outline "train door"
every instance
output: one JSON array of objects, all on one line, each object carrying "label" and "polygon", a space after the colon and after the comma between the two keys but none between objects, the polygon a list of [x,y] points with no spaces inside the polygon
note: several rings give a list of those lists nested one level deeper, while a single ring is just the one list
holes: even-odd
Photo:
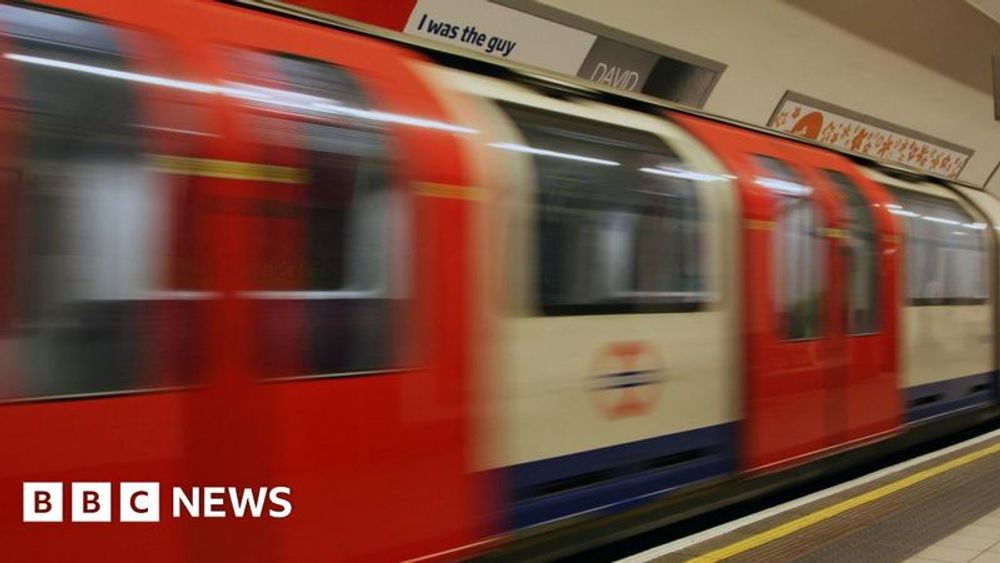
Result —
[{"label": "train door", "polygon": [[[189,463],[195,463],[186,437],[188,388],[205,383],[203,358],[215,343],[203,332],[205,306],[218,294],[182,286],[170,273],[178,264],[172,246],[177,233],[171,223],[185,216],[172,197],[191,186],[192,178],[163,164],[199,155],[217,132],[206,108],[208,96],[192,87],[192,70],[179,42],[155,25],[157,5],[142,5],[146,19],[113,9],[86,16],[43,6],[0,4],[0,89],[4,90],[0,131],[0,182],[2,186],[0,256],[4,269],[0,300],[0,427],[0,505],[17,506],[21,497],[21,482],[39,480],[67,482],[149,481],[179,483]],[[0,531],[9,559],[19,559],[45,545],[48,558],[67,560],[98,553],[112,560],[144,549],[150,562],[183,558],[182,522],[168,518],[156,526],[105,525],[103,529],[72,533],[64,527],[25,527],[16,511],[0,516]],[[206,232],[197,220],[183,235],[200,241]],[[190,260],[184,267],[203,272],[205,263]]]},{"label": "train door", "polygon": [[836,206],[831,191],[817,181],[797,159],[794,145],[733,127],[675,113],[673,117],[711,146],[739,179],[743,221],[742,233],[743,335],[744,379],[743,464],[746,469],[756,469],[794,460],[826,448],[841,439],[845,425],[846,398],[838,382],[843,376],[843,350],[838,344],[836,323],[837,257],[830,235],[836,232]]},{"label": "train door", "polygon": [[835,227],[835,208],[829,194],[792,160],[793,153],[779,143],[763,138],[744,153],[759,208],[765,219],[745,224],[748,257],[761,256],[764,266],[747,279],[748,300],[769,304],[750,315],[748,358],[747,462],[752,468],[781,462],[823,449],[842,431],[845,400],[838,377],[844,363],[837,332],[838,259],[829,235]]},{"label": "train door", "polygon": [[851,163],[835,154],[688,116],[672,116],[713,147],[740,180],[743,210],[744,346],[745,369],[744,464],[750,470],[780,463],[895,429],[899,423],[896,314],[897,234],[885,191],[863,177]]},{"label": "train door", "polygon": [[[249,266],[238,292],[248,312],[250,402],[268,422],[259,426],[264,442],[249,445],[270,473],[295,491],[295,518],[271,523],[273,558],[301,561],[334,559],[401,560],[456,549],[485,534],[476,517],[486,512],[475,505],[480,482],[470,469],[472,343],[475,337],[470,242],[472,214],[478,205],[463,156],[463,144],[475,131],[453,121],[412,70],[408,53],[375,41],[222,6],[224,21],[206,37],[232,116],[234,142],[243,152],[235,172],[247,180],[235,213],[249,229]],[[433,519],[426,516],[427,506],[435,506]]]},{"label": "train door", "polygon": [[844,401],[838,432],[831,435],[831,445],[868,438],[897,428],[902,420],[899,387],[897,325],[897,230],[888,206],[892,202],[887,191],[865,178],[852,163],[840,156],[810,147],[795,147],[798,160],[808,165],[814,181],[831,192],[836,210],[830,241],[836,248],[835,285],[837,289],[830,302],[835,309],[831,324],[837,348],[837,366],[832,374],[833,382]]}]

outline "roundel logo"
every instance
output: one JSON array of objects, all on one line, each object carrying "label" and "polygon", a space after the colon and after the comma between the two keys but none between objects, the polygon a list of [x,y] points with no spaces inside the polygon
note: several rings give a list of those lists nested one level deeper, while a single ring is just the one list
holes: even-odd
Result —
[{"label": "roundel logo", "polygon": [[657,351],[650,343],[641,341],[631,341],[607,344],[599,351],[594,360],[593,375],[591,379],[591,393],[594,403],[602,414],[610,419],[616,419],[643,415],[649,412],[658,400],[665,377],[665,367]]}]

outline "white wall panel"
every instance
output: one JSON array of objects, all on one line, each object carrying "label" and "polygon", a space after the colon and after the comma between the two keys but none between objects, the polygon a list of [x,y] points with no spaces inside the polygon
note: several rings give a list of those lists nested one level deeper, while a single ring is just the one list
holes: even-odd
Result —
[{"label": "white wall panel", "polygon": [[[989,94],[852,33],[782,0],[630,0],[626,2],[608,2],[604,0],[539,0],[544,4],[652,40],[720,61],[729,65],[704,108],[708,111],[764,126],[786,90],[799,92],[976,150],[959,179],[982,185],[1000,158],[1000,126],[993,118],[993,99]],[[989,53],[969,52],[968,57],[983,57],[983,73],[989,73]],[[908,13],[897,13],[899,33],[906,33]],[[989,189],[1000,194],[1000,177],[995,177]],[[972,9],[957,1],[954,10]],[[949,47],[951,52],[963,52],[960,48]],[[912,3],[914,10],[920,9],[921,3]],[[867,16],[859,10],[858,18]]]}]

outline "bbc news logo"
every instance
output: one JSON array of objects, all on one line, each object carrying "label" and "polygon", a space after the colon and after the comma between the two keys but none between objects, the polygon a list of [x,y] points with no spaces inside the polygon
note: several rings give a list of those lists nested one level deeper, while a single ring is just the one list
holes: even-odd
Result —
[{"label": "bbc news logo", "polygon": [[[247,488],[209,487],[171,487],[171,514],[173,518],[191,517],[198,518],[253,517],[287,518],[292,512],[291,489],[286,486]],[[112,522],[113,499],[111,482],[71,482],[68,502],[71,522]],[[118,522],[159,522],[161,513],[159,482],[121,482],[117,489]],[[64,522],[64,484],[60,482],[23,482],[23,522]]]}]

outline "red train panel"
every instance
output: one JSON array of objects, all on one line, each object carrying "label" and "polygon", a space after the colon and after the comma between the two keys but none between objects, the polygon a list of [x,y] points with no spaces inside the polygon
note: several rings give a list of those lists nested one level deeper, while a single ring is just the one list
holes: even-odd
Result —
[{"label": "red train panel", "polygon": [[[744,339],[746,390],[744,465],[750,470],[779,464],[897,428],[900,422],[897,364],[895,228],[884,207],[886,193],[862,178],[847,160],[811,147],[676,113],[672,116],[715,150],[738,178],[743,211]],[[853,243],[846,202],[826,170],[838,172],[860,191],[864,209],[878,203],[870,259],[872,272],[881,271],[876,283],[867,288],[878,292],[878,324],[866,327],[856,335],[849,324],[849,245]]]},{"label": "red train panel", "polygon": [[[852,259],[850,245],[858,242],[851,237],[852,218],[849,201],[842,190],[839,195],[836,222],[838,231],[837,280],[841,287],[838,292],[835,336],[842,351],[841,369],[835,380],[844,388],[845,400],[844,410],[845,442],[867,439],[897,429],[903,423],[898,353],[900,336],[898,325],[899,297],[899,248],[900,232],[887,204],[893,203],[891,197],[885,189],[867,178],[845,157],[817,148],[796,144],[798,161],[809,167],[814,182],[835,193],[840,182],[854,187],[861,199],[854,206],[870,213],[872,254],[870,263],[875,269],[869,270],[856,257]],[[877,290],[873,310],[864,315],[858,312],[864,307],[851,307],[851,282],[858,268],[866,268],[865,273],[874,277],[871,283]]]},{"label": "red train panel", "polygon": [[[168,493],[170,485],[289,486],[295,507],[288,519],[166,519],[158,527],[111,523],[96,530],[69,523],[25,528],[15,510],[1,516],[8,553],[35,554],[35,561],[77,558],[83,544],[102,560],[142,553],[150,560],[399,560],[462,548],[489,533],[482,491],[489,490],[470,469],[473,322],[468,219],[477,202],[466,196],[468,182],[460,152],[462,127],[450,126],[442,108],[405,64],[411,54],[378,42],[223,6],[182,2],[115,3],[67,1],[52,4],[123,27],[108,36],[120,44],[127,67],[116,69],[77,55],[24,55],[20,63],[130,83],[141,99],[138,122],[146,128],[144,152],[170,202],[172,231],[164,292],[189,302],[194,315],[179,327],[166,317],[157,332],[136,344],[148,367],[139,378],[161,388],[172,370],[179,384],[207,384],[203,390],[23,404],[0,409],[4,451],[22,453],[3,464],[0,496],[8,506],[20,506],[21,481],[159,481]],[[333,230],[358,230],[347,216],[367,205],[401,220],[391,235],[350,231],[358,240],[401,245],[379,265],[345,265],[342,271],[322,270],[304,258],[330,256],[331,246],[316,242]],[[281,54],[280,63],[336,74],[367,104],[365,109],[296,89],[290,68],[265,68],[270,83],[251,83],[241,78],[240,55]],[[196,362],[167,371],[180,345]],[[391,299],[369,278],[384,274],[396,285]],[[323,128],[349,131],[355,142],[336,144]],[[345,348],[337,337],[347,331],[367,337]],[[160,315],[156,306],[140,299],[143,315]],[[195,116],[187,123],[166,123],[162,116]],[[166,60],[184,60],[187,68],[156,66]],[[384,152],[364,152],[377,136]],[[4,374],[5,381],[24,379],[15,369]],[[5,77],[22,73],[4,61]],[[177,57],[159,57],[149,49],[170,51]]]}]

